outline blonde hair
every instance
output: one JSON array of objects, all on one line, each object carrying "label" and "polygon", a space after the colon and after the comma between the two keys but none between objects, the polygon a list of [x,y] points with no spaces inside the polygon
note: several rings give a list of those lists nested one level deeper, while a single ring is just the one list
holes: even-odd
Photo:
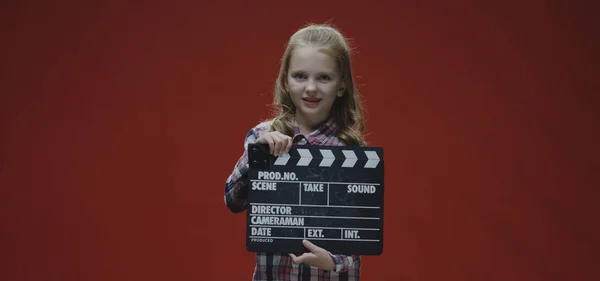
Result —
[{"label": "blonde hair", "polygon": [[295,32],[290,38],[281,60],[279,73],[275,84],[273,104],[275,116],[272,120],[270,129],[293,137],[294,132],[292,123],[295,112],[295,107],[286,89],[288,72],[291,55],[295,48],[301,45],[308,45],[321,48],[327,48],[336,60],[346,90],[341,97],[337,97],[331,109],[331,116],[338,127],[336,136],[347,145],[365,146],[366,142],[363,137],[364,124],[363,115],[363,108],[358,90],[356,89],[351,67],[351,51],[346,39],[337,29],[326,24],[310,24]]}]

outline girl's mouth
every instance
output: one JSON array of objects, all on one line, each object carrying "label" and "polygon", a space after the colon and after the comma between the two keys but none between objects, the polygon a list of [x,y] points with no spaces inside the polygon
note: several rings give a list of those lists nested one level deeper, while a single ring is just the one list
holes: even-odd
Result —
[{"label": "girl's mouth", "polygon": [[302,98],[302,99],[307,106],[312,108],[317,107],[321,99],[317,98],[312,98],[308,97],[306,98]]}]

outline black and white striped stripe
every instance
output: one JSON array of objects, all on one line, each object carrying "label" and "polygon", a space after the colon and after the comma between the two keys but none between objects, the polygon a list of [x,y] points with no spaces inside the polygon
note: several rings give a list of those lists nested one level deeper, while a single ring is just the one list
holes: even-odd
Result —
[{"label": "black and white striped stripe", "polygon": [[353,148],[343,147],[293,147],[290,152],[275,158],[273,165],[278,166],[330,167],[355,168],[377,168],[382,161],[382,151],[375,148],[367,148],[357,147]]}]

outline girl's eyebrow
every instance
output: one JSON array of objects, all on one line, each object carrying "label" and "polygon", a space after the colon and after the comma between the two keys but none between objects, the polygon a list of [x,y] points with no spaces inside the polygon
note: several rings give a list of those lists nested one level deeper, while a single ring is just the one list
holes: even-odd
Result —
[{"label": "girl's eyebrow", "polygon": [[[318,75],[324,75],[322,74],[333,75],[331,76],[335,75],[335,71],[320,71],[315,73]],[[290,69],[289,72],[291,73],[300,72],[307,73],[307,71],[300,69]]]},{"label": "girl's eyebrow", "polygon": [[318,76],[323,75],[329,76],[329,77],[333,78],[337,77],[335,72],[318,72],[317,74]]}]

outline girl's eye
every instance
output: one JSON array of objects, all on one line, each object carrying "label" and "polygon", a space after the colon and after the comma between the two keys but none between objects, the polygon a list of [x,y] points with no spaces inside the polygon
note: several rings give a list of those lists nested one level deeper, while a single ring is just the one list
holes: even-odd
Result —
[{"label": "girl's eye", "polygon": [[332,79],[328,76],[326,75],[322,75],[318,77],[320,78],[318,79],[328,81]]},{"label": "girl's eye", "polygon": [[302,74],[295,74],[292,76],[296,79],[302,80],[307,78],[306,77],[306,76]]}]

